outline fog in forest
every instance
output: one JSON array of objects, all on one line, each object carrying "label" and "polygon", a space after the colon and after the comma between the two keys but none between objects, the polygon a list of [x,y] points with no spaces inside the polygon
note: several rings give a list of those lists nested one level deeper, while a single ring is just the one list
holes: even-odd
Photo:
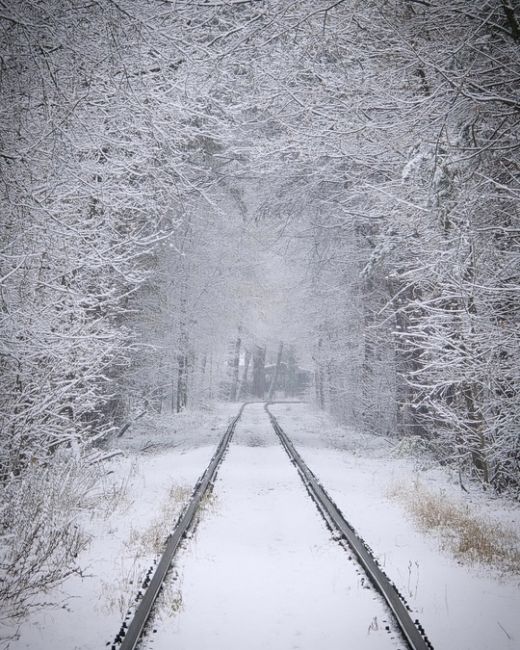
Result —
[{"label": "fog in forest", "polygon": [[0,3],[0,187],[2,206],[0,221],[0,597],[6,604],[1,624],[16,626],[40,606],[47,593],[77,571],[76,559],[87,542],[80,521],[113,470],[105,464],[138,426],[181,428],[191,418],[246,401],[301,400],[342,428],[427,454],[431,462],[454,473],[454,482],[517,503],[520,486],[520,339],[519,335],[520,189],[519,152],[520,9],[514,0],[366,0],[94,0],[8,0]]}]

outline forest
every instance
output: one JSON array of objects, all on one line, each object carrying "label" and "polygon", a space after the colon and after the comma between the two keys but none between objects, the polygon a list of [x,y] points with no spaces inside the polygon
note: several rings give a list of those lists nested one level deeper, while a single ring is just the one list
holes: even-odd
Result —
[{"label": "forest", "polygon": [[214,401],[273,398],[282,366],[288,395],[297,393],[294,377],[302,374],[303,397],[356,429],[429,447],[440,462],[457,468],[462,478],[518,500],[520,492],[520,6],[512,0],[0,0],[0,187],[2,207],[0,222],[0,597],[12,603],[8,616],[22,615],[29,598],[70,571],[82,539],[71,514],[98,475],[91,473],[106,443],[144,413],[176,413]]}]

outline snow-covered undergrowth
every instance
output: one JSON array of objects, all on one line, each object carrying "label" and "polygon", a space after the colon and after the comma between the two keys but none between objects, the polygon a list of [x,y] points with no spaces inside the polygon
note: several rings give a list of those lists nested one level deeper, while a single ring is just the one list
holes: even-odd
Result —
[{"label": "snow-covered undergrowth", "polygon": [[138,420],[123,436],[112,441],[111,447],[129,453],[157,453],[163,450],[176,448],[181,451],[206,444],[213,444],[223,433],[222,427],[226,422],[226,418],[238,411],[238,406],[226,403],[209,403],[202,410],[187,410],[178,414],[146,415]]},{"label": "snow-covered undergrowth", "polygon": [[69,576],[81,571],[75,560],[88,543],[88,534],[79,523],[81,515],[93,505],[89,500],[97,478],[94,469],[72,459],[59,455],[51,459],[45,467],[37,466],[26,471],[22,477],[11,477],[4,487],[0,508],[0,600],[2,604],[0,623],[4,624],[27,615],[28,611],[45,605],[45,595]]},{"label": "snow-covered undergrowth", "polygon": [[[74,471],[66,464],[60,469],[4,500],[3,524],[7,517],[18,518],[9,555],[5,537],[3,541],[2,569],[10,569],[3,561],[26,546],[25,537],[33,544],[31,562],[20,567],[20,576],[33,580],[23,607],[2,607],[0,645],[13,650],[72,650],[103,647],[112,640],[142,583],[147,572],[162,551],[165,540],[210,458],[230,418],[237,410],[236,405],[215,405],[207,410],[144,418],[100,454],[109,458],[86,467],[77,465]],[[43,582],[44,571],[56,576],[59,567],[59,580]],[[52,548],[54,554],[42,562],[42,550]]]}]

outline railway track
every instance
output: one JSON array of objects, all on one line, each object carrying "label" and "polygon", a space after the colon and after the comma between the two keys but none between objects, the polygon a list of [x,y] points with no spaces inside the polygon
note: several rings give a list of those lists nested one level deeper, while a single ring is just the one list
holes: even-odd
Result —
[{"label": "railway track", "polygon": [[323,518],[331,530],[339,534],[353,552],[375,588],[383,597],[391,611],[400,630],[411,650],[434,650],[418,622],[414,622],[410,616],[409,612],[396,588],[379,566],[371,552],[365,543],[343,516],[341,512],[302,458],[269,409],[267,402],[264,407],[274,429],[292,463],[296,467],[301,479]]},{"label": "railway track", "polygon": [[172,534],[168,537],[163,554],[152,575],[147,576],[142,586],[146,588],[141,598],[138,596],[139,603],[129,625],[124,622],[112,646],[112,650],[134,650],[139,641],[175,555],[182,541],[194,523],[196,514],[202,500],[209,491],[215,480],[218,468],[221,463],[246,404],[245,402],[241,407],[237,415],[228,426],[208,466],[196,485],[189,503],[179,518]]},{"label": "railway track", "polygon": [[[366,544],[347,521],[300,455],[291,441],[269,409],[269,403],[264,403],[264,409],[281,444],[298,473],[305,487],[329,529],[333,532],[335,537],[345,548],[353,553],[372,584],[385,601],[403,638],[410,650],[432,650],[432,646],[418,621],[413,622],[408,609],[396,588],[381,569]],[[195,486],[191,499],[178,520],[173,532],[167,539],[164,552],[154,570],[150,570],[136,598],[138,604],[130,621],[125,621],[111,646],[111,650],[134,650],[138,645],[154,607],[155,602],[181,543],[195,523],[197,512],[203,498],[213,487],[219,467],[229,446],[239,420],[247,404],[245,402],[227,428],[207,468]]]}]

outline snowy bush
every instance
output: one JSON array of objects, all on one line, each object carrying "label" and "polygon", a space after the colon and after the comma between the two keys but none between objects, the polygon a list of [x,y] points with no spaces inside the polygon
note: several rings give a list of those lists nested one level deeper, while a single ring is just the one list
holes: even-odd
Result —
[{"label": "snowy bush", "polygon": [[80,464],[69,459],[58,457],[46,466],[36,466],[17,477],[12,476],[4,486],[4,497],[0,505],[0,600],[2,604],[1,622],[5,624],[26,615],[29,610],[43,604],[45,594],[72,573],[79,571],[75,558],[88,542],[77,519],[85,498],[93,486],[95,477]]}]

